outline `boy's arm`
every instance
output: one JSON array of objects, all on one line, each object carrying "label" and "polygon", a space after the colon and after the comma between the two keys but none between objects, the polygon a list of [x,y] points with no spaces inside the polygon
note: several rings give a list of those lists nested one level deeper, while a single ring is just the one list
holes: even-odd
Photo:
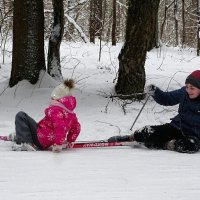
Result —
[{"label": "boy's arm", "polygon": [[154,94],[152,96],[157,103],[161,105],[168,106],[172,106],[177,104],[180,103],[181,97],[182,99],[183,95],[185,95],[186,92],[185,87],[183,87],[180,89],[168,92],[164,92],[157,87],[156,88]]}]

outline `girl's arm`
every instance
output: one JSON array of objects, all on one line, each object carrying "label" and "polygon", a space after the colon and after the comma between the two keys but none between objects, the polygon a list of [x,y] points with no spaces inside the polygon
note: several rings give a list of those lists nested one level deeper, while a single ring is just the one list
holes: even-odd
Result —
[{"label": "girl's arm", "polygon": [[77,119],[75,115],[75,117],[74,121],[68,133],[67,137],[67,141],[70,142],[74,142],[77,138],[80,132],[80,128],[81,128],[80,124]]}]

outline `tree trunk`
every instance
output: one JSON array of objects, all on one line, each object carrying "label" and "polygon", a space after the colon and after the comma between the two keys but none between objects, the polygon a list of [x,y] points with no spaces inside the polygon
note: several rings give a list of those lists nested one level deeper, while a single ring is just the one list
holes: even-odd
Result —
[{"label": "tree trunk", "polygon": [[197,0],[197,9],[198,21],[197,28],[198,26],[197,31],[197,56],[199,56],[200,54],[200,0]]},{"label": "tree trunk", "polygon": [[182,0],[182,47],[184,47],[186,39],[186,31],[185,28],[186,30],[185,25],[185,0]]},{"label": "tree trunk", "polygon": [[89,25],[89,29],[90,41],[91,43],[95,43],[95,6],[96,0],[92,0],[91,2],[90,0],[90,16]]},{"label": "tree trunk", "polygon": [[48,73],[54,78],[61,81],[62,77],[60,61],[60,46],[63,34],[64,26],[64,17],[63,0],[53,0],[52,3],[53,1],[54,18],[53,29],[51,33],[49,41],[48,58]]},{"label": "tree trunk", "polygon": [[102,27],[102,0],[91,0],[90,3],[90,21],[89,28],[90,42],[95,43],[95,36],[101,37]]},{"label": "tree trunk", "polygon": [[115,46],[116,46],[116,0],[113,0],[113,18],[112,22],[113,20],[112,27],[112,45]]},{"label": "tree trunk", "polygon": [[[76,4],[78,3],[73,0],[68,0],[67,7],[68,10],[67,13],[64,14],[66,14],[72,19],[73,19],[74,22],[76,22],[79,16],[79,12],[76,5],[78,5]],[[72,41],[74,40],[73,36],[75,31],[74,26],[73,22],[72,24],[71,21],[67,21],[67,25],[66,30],[67,30],[64,36],[67,41]],[[65,25],[66,27],[66,22]],[[72,8],[74,9],[71,9]]]},{"label": "tree trunk", "polygon": [[13,28],[13,48],[12,67],[10,80],[9,84],[11,87],[15,85],[20,81],[25,79],[29,81],[30,83],[35,84],[39,78],[39,73],[41,69],[45,70],[44,44],[44,17],[43,0],[15,0],[14,3]]},{"label": "tree trunk", "polygon": [[136,93],[142,93],[144,89],[145,81],[145,72],[144,68],[147,50],[152,39],[152,35],[154,34],[153,30],[155,25],[154,21],[156,12],[158,8],[160,0],[129,0],[128,14],[127,18],[126,29],[125,43],[118,57],[119,61],[118,81],[115,87],[116,93],[121,94],[128,95]]},{"label": "tree trunk", "polygon": [[149,51],[156,47],[157,49],[159,45],[158,39],[159,41],[158,34],[158,12],[159,4],[160,0],[156,0],[155,2],[151,4],[151,8],[152,12],[149,20],[150,21],[149,23],[151,27],[151,31],[149,33],[149,40],[147,50]]},{"label": "tree trunk", "polygon": [[[103,27],[102,28],[103,20],[103,12],[102,1],[104,0],[97,0],[96,4],[95,15],[95,35],[98,36],[99,40],[100,39],[102,35],[102,31]],[[106,9],[105,7],[104,9]]]},{"label": "tree trunk", "polygon": [[174,0],[174,14],[175,28],[174,26],[175,32],[175,44],[177,47],[179,43],[178,40],[178,12],[177,14],[178,10],[177,0]]}]

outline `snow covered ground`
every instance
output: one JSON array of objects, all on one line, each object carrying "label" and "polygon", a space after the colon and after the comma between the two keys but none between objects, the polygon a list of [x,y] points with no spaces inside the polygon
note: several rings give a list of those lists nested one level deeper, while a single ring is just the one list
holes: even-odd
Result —
[{"label": "snow covered ground", "polygon": [[[200,195],[200,177],[199,168],[200,164],[199,153],[190,155],[160,150],[150,150],[138,145],[131,147],[119,147],[87,149],[70,149],[58,154],[50,152],[11,152],[11,142],[0,142],[0,200],[52,200],[56,199],[83,200],[145,200],[197,200]],[[98,61],[99,44],[65,43],[61,47],[62,72],[65,78],[75,78],[77,82],[77,87],[74,93],[77,99],[77,105],[76,112],[82,127],[78,140],[97,140],[106,139],[111,136],[120,134],[122,135],[131,133],[130,128],[135,118],[139,112],[144,102],[134,102],[125,106],[125,114],[122,106],[127,103],[116,99],[112,100],[104,97],[113,94],[118,63],[117,57],[121,47],[121,43],[114,47],[104,45],[100,61]],[[31,85],[27,81],[23,81],[13,88],[8,88],[11,65],[11,55],[6,55],[5,64],[1,64],[0,73],[0,135],[7,135],[14,130],[14,116],[19,111],[25,111],[37,121],[44,116],[43,111],[50,101],[50,95],[52,90],[58,83],[45,74],[41,74],[41,81],[35,85]],[[152,83],[164,90],[172,90],[184,85],[185,77],[194,70],[199,69],[200,59],[195,54],[195,50],[163,47],[149,52],[147,58],[145,66],[147,85]],[[150,98],[132,130],[135,130],[149,124],[159,124],[167,122],[176,114],[177,107],[161,107]],[[1,63],[3,58],[0,56]]]}]

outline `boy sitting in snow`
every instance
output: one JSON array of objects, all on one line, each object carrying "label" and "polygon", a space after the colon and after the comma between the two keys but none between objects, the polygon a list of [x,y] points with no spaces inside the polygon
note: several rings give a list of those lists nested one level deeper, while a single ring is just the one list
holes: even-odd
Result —
[{"label": "boy sitting in snow", "polygon": [[140,129],[141,130],[136,130],[133,134],[129,135],[121,136],[114,136],[108,139],[109,142],[134,141],[145,144],[144,145],[149,148],[160,149],[172,150],[183,153],[194,153],[198,151],[200,147],[200,70],[196,70],[187,77],[185,82],[185,86],[180,89],[169,92],[163,92],[157,87],[151,84],[148,88],[148,92],[158,104],[166,106],[171,106],[179,104],[178,114],[173,118],[172,118],[170,123],[165,124],[156,126],[146,126]]}]

